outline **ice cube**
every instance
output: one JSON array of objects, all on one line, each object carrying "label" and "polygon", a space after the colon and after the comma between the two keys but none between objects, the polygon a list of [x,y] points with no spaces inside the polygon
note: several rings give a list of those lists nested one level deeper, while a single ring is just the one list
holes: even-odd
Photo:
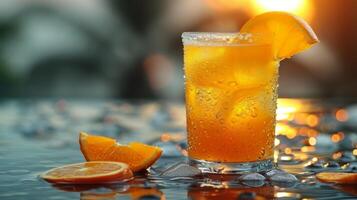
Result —
[{"label": "ice cube", "polygon": [[287,173],[283,171],[278,169],[275,169],[271,170],[265,174],[269,177],[270,177],[276,174],[283,173]]},{"label": "ice cube", "polygon": [[163,151],[163,157],[178,157],[182,156],[181,152],[180,152],[175,143],[171,142],[158,142],[154,143],[154,145],[160,147]]},{"label": "ice cube", "polygon": [[201,174],[201,171],[198,169],[187,164],[188,163],[178,162],[180,163],[176,163],[165,170],[161,173],[161,176],[166,177],[189,177],[199,175]]},{"label": "ice cube", "polygon": [[270,179],[271,181],[278,182],[295,182],[299,180],[293,175],[285,172],[283,173],[277,173],[271,176]]},{"label": "ice cube", "polygon": [[257,114],[257,108],[254,104],[252,100],[258,97],[259,96],[257,96],[262,89],[262,88],[257,87],[255,88],[240,88],[232,89],[228,92],[226,93],[224,98],[220,101],[218,106],[220,110],[219,111],[218,113],[221,113],[221,118],[225,121],[229,119],[237,119],[237,117],[240,121],[244,119],[250,120],[249,116],[255,118]]},{"label": "ice cube", "polygon": [[264,181],[266,178],[262,175],[258,173],[252,173],[250,174],[246,174],[239,177],[239,180],[246,181]]},{"label": "ice cube", "polygon": [[242,184],[250,187],[260,187],[264,185],[266,183],[263,181],[242,181]]}]

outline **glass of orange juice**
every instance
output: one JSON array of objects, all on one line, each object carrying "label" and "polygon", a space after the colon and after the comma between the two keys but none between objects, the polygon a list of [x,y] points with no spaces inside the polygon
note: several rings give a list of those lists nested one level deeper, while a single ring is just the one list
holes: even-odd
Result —
[{"label": "glass of orange juice", "polygon": [[274,167],[273,156],[274,136],[277,99],[277,90],[278,68],[279,62],[275,59],[272,44],[262,36],[244,33],[199,33],[187,32],[182,35],[184,47],[184,63],[188,142],[188,153],[190,164],[199,168],[202,172],[227,174],[268,170]]}]

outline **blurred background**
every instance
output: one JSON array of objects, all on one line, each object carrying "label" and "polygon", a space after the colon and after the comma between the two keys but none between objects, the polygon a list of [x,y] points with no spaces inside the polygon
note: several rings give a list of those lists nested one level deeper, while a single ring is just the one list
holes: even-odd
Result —
[{"label": "blurred background", "polygon": [[144,1],[140,0],[60,0],[53,1],[44,0],[0,0],[0,98],[17,97],[21,98],[40,97],[66,98],[71,97],[89,98],[162,99],[182,100],[184,93],[181,33],[187,31],[237,32],[245,21],[262,12],[273,10],[284,10],[300,15],[309,22],[319,37],[321,43],[307,51],[281,63],[279,84],[280,97],[305,97],[309,98],[342,97],[357,97],[357,38],[357,1],[353,0],[200,0],[181,0],[177,1],[161,0]]}]

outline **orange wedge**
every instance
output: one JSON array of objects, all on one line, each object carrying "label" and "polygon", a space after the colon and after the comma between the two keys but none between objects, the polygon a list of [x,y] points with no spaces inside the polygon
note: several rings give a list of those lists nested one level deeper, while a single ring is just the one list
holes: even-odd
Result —
[{"label": "orange wedge", "polygon": [[317,179],[323,182],[333,183],[342,184],[357,184],[357,173],[351,173],[333,172],[321,172],[316,175]]},{"label": "orange wedge", "polygon": [[91,135],[83,132],[81,132],[79,138],[80,148],[82,153],[87,161],[112,161],[123,162],[129,165],[130,169],[134,172],[144,170],[151,166],[155,161],[159,159],[163,151],[158,147],[148,145],[136,142],[130,143],[127,145],[122,145],[117,143],[115,139],[110,138],[102,136]]},{"label": "orange wedge", "polygon": [[292,14],[286,12],[276,11],[271,12],[267,12],[257,16],[251,19],[242,26],[240,32],[245,33],[251,33],[265,39],[269,38],[272,42],[276,58],[281,59],[288,58],[300,52],[309,48],[314,44],[318,42],[318,38],[310,26],[301,18]]},{"label": "orange wedge", "polygon": [[56,183],[87,184],[100,183],[120,181],[131,179],[134,175],[127,164],[118,162],[113,162],[99,161],[97,162],[87,162],[67,165],[52,169],[40,175],[40,177],[47,181],[52,183]]}]

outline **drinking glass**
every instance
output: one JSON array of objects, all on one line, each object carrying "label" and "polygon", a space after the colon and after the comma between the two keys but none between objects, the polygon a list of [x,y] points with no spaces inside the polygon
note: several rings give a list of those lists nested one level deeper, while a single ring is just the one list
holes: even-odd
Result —
[{"label": "drinking glass", "polygon": [[278,70],[279,61],[275,59],[272,45],[270,41],[264,40],[264,36],[255,35],[247,33],[200,33],[186,32],[182,34],[184,48],[185,94],[186,102],[188,153],[190,164],[198,168],[205,173],[234,174],[234,173],[266,171],[274,167],[273,156],[274,136],[276,119]]}]

